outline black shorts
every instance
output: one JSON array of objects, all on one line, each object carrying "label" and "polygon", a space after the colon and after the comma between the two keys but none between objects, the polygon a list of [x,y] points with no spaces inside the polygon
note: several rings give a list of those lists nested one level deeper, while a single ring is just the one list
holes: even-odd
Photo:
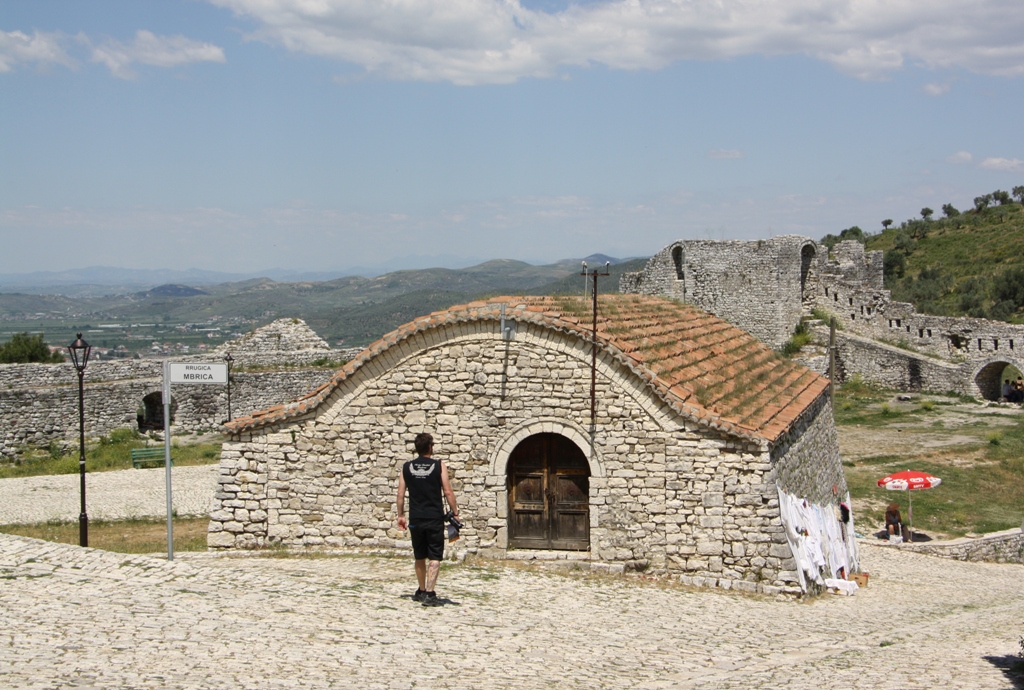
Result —
[{"label": "black shorts", "polygon": [[433,561],[443,561],[445,533],[444,520],[410,520],[409,528],[413,547],[414,555],[417,560],[426,559]]}]

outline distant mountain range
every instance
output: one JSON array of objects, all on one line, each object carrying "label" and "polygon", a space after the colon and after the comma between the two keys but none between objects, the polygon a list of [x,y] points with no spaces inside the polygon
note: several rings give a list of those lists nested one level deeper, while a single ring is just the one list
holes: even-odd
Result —
[{"label": "distant mountain range", "polygon": [[[34,274],[41,279],[57,276],[85,278],[103,276],[108,282],[103,293],[97,285],[75,292],[64,285],[36,291],[0,289],[0,319],[16,330],[46,328],[61,343],[77,324],[159,324],[163,326],[210,323],[258,325],[282,317],[300,317],[329,342],[362,345],[419,316],[477,298],[507,294],[582,294],[581,260],[593,268],[612,263],[609,277],[599,279],[599,292],[617,292],[620,273],[643,268],[646,258],[623,261],[599,253],[581,259],[569,259],[540,267],[520,261],[499,259],[460,269],[440,268],[396,271],[373,277],[347,276],[326,280],[275,281],[264,276],[224,282],[198,281],[230,275],[199,271],[137,271],[96,267],[77,272]],[[118,271],[125,280],[162,277],[174,280],[132,290],[112,283]],[[195,280],[200,285],[186,283],[181,278]]]},{"label": "distant mountain range", "polygon": [[[352,276],[371,278],[399,271],[432,269],[423,267],[442,267],[453,270],[487,264],[477,259],[468,259],[446,255],[430,256],[409,256],[370,266],[358,266],[332,271],[302,271],[278,268],[251,272],[230,272],[212,271],[192,268],[184,270],[166,269],[136,269],[105,266],[94,266],[77,269],[0,274],[0,293],[57,294],[86,297],[142,292],[166,285],[197,287],[239,282],[256,279],[267,279],[277,282],[324,282]],[[589,263],[618,263],[623,260],[601,254],[595,254],[585,259]],[[578,265],[579,259],[566,259],[552,265]]]}]

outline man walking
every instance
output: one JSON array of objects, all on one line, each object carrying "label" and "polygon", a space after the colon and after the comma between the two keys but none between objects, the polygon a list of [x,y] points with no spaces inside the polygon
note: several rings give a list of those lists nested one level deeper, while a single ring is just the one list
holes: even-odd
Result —
[{"label": "man walking", "polygon": [[[436,597],[435,586],[444,550],[444,511],[441,497],[443,492],[455,517],[460,515],[444,462],[433,459],[433,440],[431,434],[419,433],[413,442],[418,456],[403,465],[397,492],[397,523],[400,530],[409,529],[413,547],[418,588],[412,599],[422,602],[422,606],[440,606],[442,602]],[[405,496],[407,488],[409,495],[409,519],[405,517]]]}]

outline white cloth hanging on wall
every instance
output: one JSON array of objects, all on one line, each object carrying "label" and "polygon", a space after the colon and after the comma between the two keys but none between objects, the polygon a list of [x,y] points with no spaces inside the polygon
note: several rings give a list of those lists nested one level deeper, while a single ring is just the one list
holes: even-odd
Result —
[{"label": "white cloth hanging on wall", "polygon": [[[797,575],[802,591],[808,591],[808,581],[827,587],[825,580],[841,580],[858,569],[858,559],[851,511],[848,523],[844,526],[837,511],[838,506],[814,504],[807,500],[789,494],[778,487],[780,513],[788,543],[796,564]],[[849,506],[849,493],[844,503]]]}]

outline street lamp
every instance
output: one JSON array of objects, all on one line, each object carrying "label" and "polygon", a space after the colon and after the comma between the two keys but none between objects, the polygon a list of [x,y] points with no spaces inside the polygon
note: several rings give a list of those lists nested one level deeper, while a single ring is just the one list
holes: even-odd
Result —
[{"label": "street lamp", "polygon": [[88,518],[86,510],[86,478],[85,455],[84,418],[84,373],[91,351],[91,346],[82,339],[82,334],[78,333],[75,341],[68,346],[73,364],[78,373],[79,385],[80,454],[79,462],[80,472],[80,491],[81,507],[79,519],[80,527],[80,546],[88,547]]},{"label": "street lamp", "polygon": [[224,355],[224,360],[227,364],[227,399],[228,413],[226,422],[232,420],[231,409],[231,367],[234,359],[229,352]]}]

